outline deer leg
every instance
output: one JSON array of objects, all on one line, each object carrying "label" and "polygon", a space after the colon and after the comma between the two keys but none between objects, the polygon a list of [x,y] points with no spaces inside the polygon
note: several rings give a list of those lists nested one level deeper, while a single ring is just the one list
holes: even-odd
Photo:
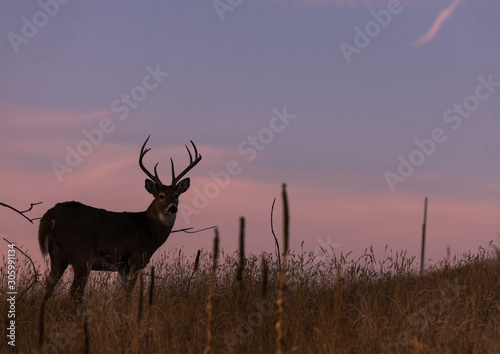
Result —
[{"label": "deer leg", "polygon": [[127,285],[126,284],[126,289],[127,293],[131,294],[133,290],[136,283],[137,279],[138,272],[131,270]]},{"label": "deer leg", "polygon": [[129,274],[128,269],[121,269],[119,272],[119,277],[120,275],[122,289],[126,289],[127,284],[129,276]]},{"label": "deer leg", "polygon": [[64,257],[51,256],[51,271],[46,281],[46,289],[44,297],[44,301],[48,299],[53,293],[56,286],[69,264]]},{"label": "deer leg", "polygon": [[72,298],[79,303],[83,300],[83,295],[90,271],[90,269],[86,266],[77,265],[73,265],[74,275],[74,279],[70,291]]},{"label": "deer leg", "polygon": [[127,268],[120,271],[120,275],[122,282],[123,289],[125,290],[127,294],[131,294],[137,280],[137,272],[134,271],[132,267],[127,267]]}]

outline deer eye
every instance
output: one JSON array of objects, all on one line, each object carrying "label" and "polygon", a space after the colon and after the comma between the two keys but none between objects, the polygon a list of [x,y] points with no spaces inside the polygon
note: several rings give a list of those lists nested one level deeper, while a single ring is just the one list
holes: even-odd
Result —
[{"label": "deer eye", "polygon": [[164,194],[160,194],[159,196],[160,197],[158,198],[163,200],[165,197],[165,195]]}]

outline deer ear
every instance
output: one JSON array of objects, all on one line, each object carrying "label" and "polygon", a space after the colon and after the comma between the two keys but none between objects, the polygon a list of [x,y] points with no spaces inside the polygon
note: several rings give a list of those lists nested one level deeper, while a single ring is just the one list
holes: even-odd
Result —
[{"label": "deer ear", "polygon": [[190,180],[189,178],[185,178],[178,183],[176,187],[177,192],[180,194],[184,193],[189,188],[190,184]]},{"label": "deer ear", "polygon": [[156,184],[152,181],[148,179],[146,179],[145,182],[145,187],[146,189],[149,193],[154,195],[157,190]]}]

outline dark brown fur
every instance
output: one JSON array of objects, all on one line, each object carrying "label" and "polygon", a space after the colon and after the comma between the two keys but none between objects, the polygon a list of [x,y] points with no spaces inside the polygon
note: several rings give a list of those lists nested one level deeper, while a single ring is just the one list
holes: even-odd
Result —
[{"label": "dark brown fur", "polygon": [[41,220],[39,228],[39,245],[43,255],[49,254],[51,262],[51,271],[47,279],[45,299],[51,296],[57,283],[70,263],[74,272],[74,278],[71,288],[71,294],[78,300],[82,299],[88,276],[91,270],[106,271],[118,271],[124,284],[128,282],[127,291],[131,292],[136,280],[136,272],[145,267],[156,250],[167,240],[175,221],[179,195],[185,192],[190,186],[190,178],[180,179],[202,159],[192,141],[195,159],[186,145],[190,160],[190,165],[175,177],[173,160],[171,158],[172,176],[171,185],[164,185],[158,176],[156,166],[153,175],[143,164],[143,157],[151,149],[146,147],[149,137],[142,146],[138,164],[149,178],[145,182],[146,190],[155,197],[145,212],[113,212],[88,206],[75,201],[59,203],[45,213]]},{"label": "dark brown fur", "polygon": [[146,180],[146,189],[156,197],[145,212],[113,212],[88,206],[75,201],[59,203],[45,213],[41,220],[39,228],[39,245],[43,255],[49,254],[51,262],[51,271],[47,281],[47,289],[46,298],[50,297],[57,283],[69,264],[73,267],[75,276],[70,292],[76,297],[82,298],[88,275],[91,270],[110,271],[118,271],[124,283],[130,282],[127,288],[130,292],[136,282],[135,272],[145,267],[156,250],[166,241],[174,225],[178,201],[177,196],[189,188],[189,179],[187,178],[175,186],[158,186],[150,180]]}]

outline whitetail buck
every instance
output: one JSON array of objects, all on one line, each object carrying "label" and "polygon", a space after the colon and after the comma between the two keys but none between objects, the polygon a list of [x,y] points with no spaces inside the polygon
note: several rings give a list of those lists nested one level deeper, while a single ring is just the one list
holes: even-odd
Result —
[{"label": "whitetail buck", "polygon": [[51,262],[51,270],[46,283],[45,299],[51,296],[57,283],[69,264],[74,268],[74,278],[70,292],[79,302],[82,298],[90,270],[111,271],[118,271],[128,292],[132,290],[135,284],[137,271],[145,267],[154,253],[167,239],[174,225],[178,208],[178,197],[190,187],[190,178],[180,179],[202,159],[193,142],[194,158],[186,145],[190,159],[190,165],[176,177],[173,160],[171,158],[172,178],[171,185],[164,185],[159,178],[156,170],[158,163],[154,167],[154,175],[143,166],[143,157],[151,148],[145,149],[149,136],[142,146],[138,164],[149,178],[145,182],[145,189],[155,197],[145,212],[113,212],[84,205],[76,201],[59,203],[45,213],[41,220],[39,228],[39,245],[43,255],[49,254]]}]

